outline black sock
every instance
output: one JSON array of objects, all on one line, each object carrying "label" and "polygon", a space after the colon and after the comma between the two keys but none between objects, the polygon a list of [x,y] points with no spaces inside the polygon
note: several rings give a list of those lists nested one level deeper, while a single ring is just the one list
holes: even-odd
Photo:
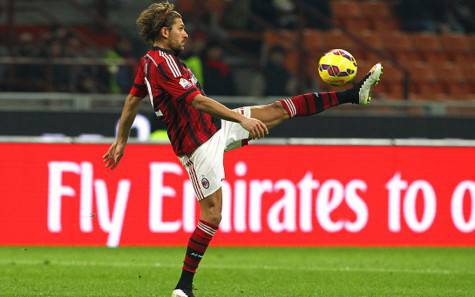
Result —
[{"label": "black sock", "polygon": [[353,87],[353,88],[338,92],[336,94],[340,103],[349,103],[358,104],[359,102],[359,91],[358,93],[359,88],[357,86]]},{"label": "black sock", "polygon": [[176,289],[192,289],[192,285],[193,281],[194,273],[184,270],[182,270],[182,273],[178,282],[176,286]]}]

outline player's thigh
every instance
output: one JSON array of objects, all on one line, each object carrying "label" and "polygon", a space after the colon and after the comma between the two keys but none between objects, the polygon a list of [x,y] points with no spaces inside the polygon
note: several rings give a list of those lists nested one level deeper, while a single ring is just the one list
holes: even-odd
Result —
[{"label": "player's thigh", "polygon": [[[249,137],[249,131],[243,128],[239,123],[223,120],[221,120],[221,129],[223,133],[223,138],[225,146],[224,151],[229,151],[240,147],[247,144]],[[251,107],[247,106],[248,107],[241,107],[233,110],[236,112],[239,113],[248,118],[252,117],[251,116]]]},{"label": "player's thigh", "polygon": [[222,181],[224,178],[224,172],[223,157],[225,144],[224,142],[223,131],[219,130],[206,142],[196,149],[191,156],[183,156],[179,158],[186,171],[187,171],[194,189],[197,199],[202,200],[209,196],[222,187]]}]

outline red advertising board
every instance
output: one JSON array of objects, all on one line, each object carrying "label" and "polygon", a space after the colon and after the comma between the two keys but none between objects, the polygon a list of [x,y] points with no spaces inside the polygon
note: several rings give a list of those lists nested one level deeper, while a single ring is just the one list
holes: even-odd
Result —
[{"label": "red advertising board", "polygon": [[[223,246],[268,245],[291,246],[350,245],[366,246],[371,245],[475,245],[475,147],[357,146],[332,145],[326,146],[290,145],[286,146],[256,145],[225,153],[226,179],[223,186],[223,220],[212,244]],[[184,245],[195,226],[198,210],[192,186],[184,170],[168,145],[129,145],[120,166],[112,172],[104,168],[101,157],[109,146],[100,144],[66,144],[0,143],[0,245],[92,245],[96,246],[173,245]]]}]

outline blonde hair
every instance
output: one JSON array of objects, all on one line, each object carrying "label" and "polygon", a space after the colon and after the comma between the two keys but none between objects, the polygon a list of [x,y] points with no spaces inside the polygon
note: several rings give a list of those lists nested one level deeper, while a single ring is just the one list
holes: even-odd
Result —
[{"label": "blonde hair", "polygon": [[140,36],[148,43],[152,43],[156,40],[161,38],[160,33],[161,28],[166,27],[170,27],[173,25],[175,18],[182,18],[181,14],[174,10],[175,5],[171,3],[167,2],[154,3],[140,13],[139,17],[137,18],[136,22]]}]

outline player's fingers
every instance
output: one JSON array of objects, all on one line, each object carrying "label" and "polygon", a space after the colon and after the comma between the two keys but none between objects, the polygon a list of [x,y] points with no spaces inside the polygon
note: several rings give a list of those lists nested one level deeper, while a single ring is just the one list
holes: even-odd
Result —
[{"label": "player's fingers", "polygon": [[123,155],[123,154],[120,153],[116,153],[113,160],[114,165],[113,166],[111,169],[113,169],[117,166],[121,159]]},{"label": "player's fingers", "polygon": [[103,157],[103,161],[107,167],[108,162],[109,164],[112,158],[110,155],[111,154],[105,154]]},{"label": "player's fingers", "polygon": [[268,135],[269,134],[269,130],[267,126],[268,125],[265,125],[262,121],[261,124],[265,132],[265,135]]},{"label": "player's fingers", "polygon": [[114,148],[112,145],[103,156],[103,158],[104,160],[108,158],[112,158],[110,157],[112,156],[114,152]]},{"label": "player's fingers", "polygon": [[114,160],[117,164],[119,162],[122,157],[122,154],[116,154],[114,158]]},{"label": "player's fingers", "polygon": [[262,138],[262,132],[258,127],[256,130],[256,139]]},{"label": "player's fingers", "polygon": [[110,156],[109,150],[108,152],[107,152],[102,156],[103,160],[105,160],[111,157]]},{"label": "player's fingers", "polygon": [[118,162],[115,158],[110,158],[109,162],[108,163],[108,168],[112,169],[111,170],[115,168],[117,166]]},{"label": "player's fingers", "polygon": [[263,132],[262,138],[263,137],[264,137],[269,134],[268,128],[267,127],[264,123],[260,122],[260,126]]},{"label": "player's fingers", "polygon": [[260,138],[264,137],[266,132],[265,131],[264,127],[263,127],[259,124],[255,127],[257,128],[258,138]]},{"label": "player's fingers", "polygon": [[262,133],[257,125],[255,128],[255,139],[258,139],[262,137],[261,135]]},{"label": "player's fingers", "polygon": [[113,162],[113,160],[109,159],[108,159],[105,164],[106,169],[107,168],[110,168],[112,166]]},{"label": "player's fingers", "polygon": [[108,156],[105,160],[104,158],[104,162],[106,166],[106,167],[110,166],[111,163],[114,162],[114,158],[112,156]]},{"label": "player's fingers", "polygon": [[254,135],[252,130],[250,130],[249,133],[249,139],[253,140],[254,139]]}]

